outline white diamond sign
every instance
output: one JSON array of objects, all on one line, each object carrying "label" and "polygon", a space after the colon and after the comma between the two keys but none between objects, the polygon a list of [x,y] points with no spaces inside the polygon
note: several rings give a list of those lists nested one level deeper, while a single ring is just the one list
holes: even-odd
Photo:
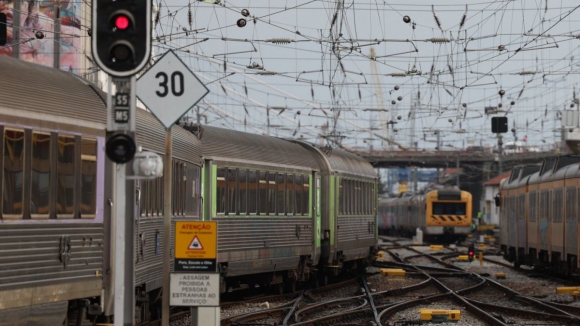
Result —
[{"label": "white diamond sign", "polygon": [[168,129],[204,97],[210,91],[181,60],[173,51],[168,51],[147,71],[138,79],[137,84],[136,95],[161,123]]}]

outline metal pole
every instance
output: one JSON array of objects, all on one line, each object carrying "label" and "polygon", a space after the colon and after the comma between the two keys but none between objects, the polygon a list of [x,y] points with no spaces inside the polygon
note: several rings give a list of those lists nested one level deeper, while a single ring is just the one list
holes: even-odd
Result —
[{"label": "metal pole", "polygon": [[115,221],[115,252],[114,287],[115,291],[114,326],[124,326],[125,314],[125,309],[124,305],[125,299],[125,263],[126,225],[125,211],[126,171],[125,164],[116,164],[116,188],[114,189]]},{"label": "metal pole", "polygon": [[163,280],[162,317],[162,326],[169,326],[169,313],[170,277],[170,260],[171,218],[172,214],[171,209],[171,200],[172,196],[171,192],[172,168],[172,132],[170,127],[166,133],[166,145],[164,163],[164,230],[163,245],[164,251]]},{"label": "metal pole", "polygon": [[499,170],[499,174],[501,174],[503,173],[502,160],[503,151],[502,150],[502,144],[503,146],[502,138],[501,134],[498,134],[498,158]]}]

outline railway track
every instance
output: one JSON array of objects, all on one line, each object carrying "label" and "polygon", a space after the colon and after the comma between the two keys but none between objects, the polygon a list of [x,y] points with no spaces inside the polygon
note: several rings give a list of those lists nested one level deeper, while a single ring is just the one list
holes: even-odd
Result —
[{"label": "railway track", "polygon": [[[365,276],[323,287],[283,295],[265,296],[232,302],[224,302],[221,306],[221,325],[228,326],[255,325],[334,325],[338,324],[361,325],[420,325],[419,310],[423,308],[460,312],[459,325],[496,325],[500,326],[529,324],[554,325],[580,325],[580,302],[565,300],[554,300],[555,286],[570,286],[575,284],[548,276],[539,277],[535,271],[519,270],[493,256],[496,252],[491,248],[484,251],[483,261],[463,262],[457,260],[457,256],[465,253],[467,247],[444,247],[438,250],[430,250],[427,246],[417,247],[391,243],[382,247],[384,253],[381,260],[377,260]],[[403,269],[407,275],[395,277],[380,275],[381,268],[394,268]],[[188,312],[181,312],[172,317],[172,325],[182,325],[188,318]],[[496,279],[496,271],[502,271],[508,276],[504,279]],[[144,325],[160,325],[149,323]]]}]

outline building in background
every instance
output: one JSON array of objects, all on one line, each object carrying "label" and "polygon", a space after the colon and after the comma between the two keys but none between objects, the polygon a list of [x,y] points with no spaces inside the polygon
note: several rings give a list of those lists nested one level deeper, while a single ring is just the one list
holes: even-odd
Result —
[{"label": "building in background", "polygon": [[499,207],[495,206],[494,198],[499,192],[500,183],[502,179],[509,178],[511,171],[508,171],[491,179],[483,183],[484,189],[484,195],[481,201],[480,205],[483,215],[482,219],[484,220],[479,223],[490,225],[494,225],[499,226]]}]

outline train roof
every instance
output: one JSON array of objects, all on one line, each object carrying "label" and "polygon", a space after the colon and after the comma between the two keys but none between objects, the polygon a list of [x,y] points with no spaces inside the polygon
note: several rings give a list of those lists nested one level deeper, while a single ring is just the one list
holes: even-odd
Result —
[{"label": "train roof", "polygon": [[357,155],[341,149],[336,148],[332,149],[317,146],[323,152],[330,164],[332,171],[340,173],[371,178],[377,178],[377,174],[371,164],[361,157]]},{"label": "train roof", "polygon": [[260,164],[264,163],[280,165],[280,167],[319,170],[319,166],[312,152],[307,149],[302,145],[279,138],[254,134],[233,130],[210,126],[202,126],[201,143],[202,141],[202,153],[204,158],[231,162]]},{"label": "train roof", "polygon": [[106,115],[105,104],[94,86],[77,76],[60,70],[0,55],[0,69],[1,73],[0,84],[2,91],[2,100],[0,104],[0,108],[14,110],[16,114],[27,116],[32,112],[36,113],[38,118],[46,118],[46,120],[80,126],[86,126],[91,123],[90,127],[105,129]]},{"label": "train roof", "polygon": [[[101,130],[104,136],[106,125],[106,94],[95,85],[73,74],[56,69],[0,55],[0,88],[3,92],[0,107],[7,115],[26,117],[32,117],[70,126],[67,131],[85,127]],[[148,112],[141,109],[136,109],[136,133],[135,138],[137,145],[146,145],[147,149],[153,150],[161,154],[165,153],[165,128]],[[174,126],[172,131],[174,149],[172,154],[177,158],[201,164],[201,149],[199,145],[199,141],[195,136],[179,127]]]}]

